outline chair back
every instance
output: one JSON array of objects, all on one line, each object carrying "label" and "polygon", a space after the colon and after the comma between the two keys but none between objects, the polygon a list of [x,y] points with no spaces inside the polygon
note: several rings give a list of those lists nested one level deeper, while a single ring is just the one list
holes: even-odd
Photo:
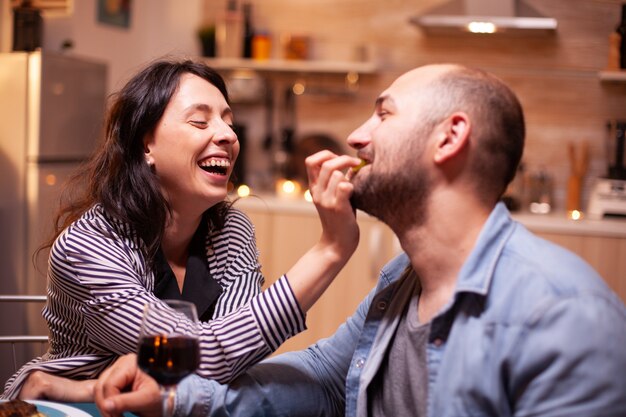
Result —
[{"label": "chair back", "polygon": [[[5,335],[0,335],[0,344],[8,344],[11,348],[12,358],[11,358],[14,370],[14,372],[23,364],[18,362],[18,351],[16,347],[28,345],[38,346],[39,354],[43,354],[47,348],[48,342],[48,336],[46,335],[18,334],[9,334]],[[47,297],[43,295],[6,295],[0,294],[0,303],[13,304],[17,306],[25,306],[32,303],[45,303]],[[34,349],[30,349],[31,351],[35,351]]]}]

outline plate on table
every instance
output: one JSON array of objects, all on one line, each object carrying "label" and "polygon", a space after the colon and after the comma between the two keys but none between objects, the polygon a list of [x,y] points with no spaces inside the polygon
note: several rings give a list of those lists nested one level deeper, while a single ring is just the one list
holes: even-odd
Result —
[{"label": "plate on table", "polygon": [[46,401],[32,400],[33,401],[26,401],[37,406],[38,411],[45,414],[48,417],[93,417],[84,411],[72,406],[65,404]]},{"label": "plate on table", "polygon": [[48,417],[93,417],[84,411],[72,406],[65,404],[52,402],[48,401],[32,400],[27,400],[26,402],[33,404],[37,407],[37,411],[44,414]]}]

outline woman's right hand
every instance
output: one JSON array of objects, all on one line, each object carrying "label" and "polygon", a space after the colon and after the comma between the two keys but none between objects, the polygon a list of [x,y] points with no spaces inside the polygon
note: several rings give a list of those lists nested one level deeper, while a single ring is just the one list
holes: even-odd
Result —
[{"label": "woman's right hand", "polygon": [[322,225],[322,234],[319,242],[304,255],[287,273],[288,280],[302,310],[306,312],[318,299],[334,279],[357,248],[359,239],[359,229],[356,220],[356,215],[350,203],[350,198],[353,188],[352,184],[346,178],[344,172],[351,167],[358,166],[360,159],[345,155],[340,157],[329,151],[322,151],[308,157],[305,161],[309,180],[309,188]]},{"label": "woman's right hand", "polygon": [[353,186],[344,173],[348,169],[356,166],[360,163],[359,159],[345,155],[339,156],[329,151],[322,151],[308,157],[305,161],[308,177],[310,191],[322,225],[322,236],[320,242],[327,245],[332,245],[340,257],[351,256],[356,249],[359,239],[359,231],[354,210],[351,205],[350,198],[353,190]]}]

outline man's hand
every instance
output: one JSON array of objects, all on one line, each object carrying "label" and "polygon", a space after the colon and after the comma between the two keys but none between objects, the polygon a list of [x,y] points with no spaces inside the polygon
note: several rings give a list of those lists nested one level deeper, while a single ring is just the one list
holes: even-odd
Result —
[{"label": "man's hand", "polygon": [[27,378],[20,391],[18,398],[23,400],[36,399],[45,399],[66,402],[89,402],[93,401],[93,389],[97,380],[91,380],[77,381],[57,376],[40,371],[33,371]]},{"label": "man's hand", "polygon": [[129,411],[144,417],[160,417],[162,413],[162,401],[159,387],[156,381],[140,370],[137,365],[137,358],[135,354],[129,354],[120,358],[100,376],[94,388],[95,402],[103,417],[115,417],[122,416],[122,412]]}]

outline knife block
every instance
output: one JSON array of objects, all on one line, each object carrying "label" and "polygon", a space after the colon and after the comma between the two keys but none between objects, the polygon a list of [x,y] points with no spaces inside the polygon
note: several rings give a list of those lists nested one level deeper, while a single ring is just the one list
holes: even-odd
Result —
[{"label": "knife block", "polygon": [[581,196],[582,190],[583,180],[582,176],[571,174],[568,179],[567,187],[566,210],[569,212],[576,210],[581,211]]},{"label": "knife block", "polygon": [[566,208],[567,212],[577,211],[581,211],[581,198],[583,182],[588,166],[589,160],[589,151],[587,142],[582,143],[577,145],[573,143],[568,143],[568,148],[570,167],[570,174],[568,180],[567,187]]}]

